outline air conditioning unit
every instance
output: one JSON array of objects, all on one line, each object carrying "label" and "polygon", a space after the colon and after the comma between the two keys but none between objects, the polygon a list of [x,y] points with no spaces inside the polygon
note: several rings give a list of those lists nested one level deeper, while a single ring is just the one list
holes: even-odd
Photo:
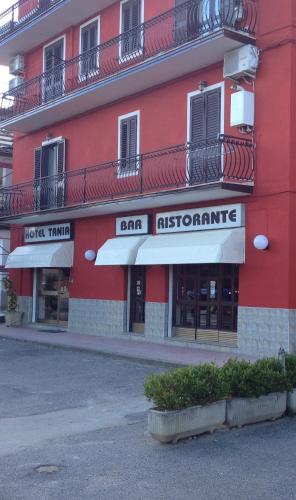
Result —
[{"label": "air conditioning unit", "polygon": [[20,55],[18,55],[10,59],[9,64],[9,70],[10,74],[16,76],[23,75],[24,71],[24,56]]},{"label": "air conditioning unit", "polygon": [[21,76],[17,76],[9,81],[9,92],[14,95],[23,95],[24,91],[24,89],[23,88],[19,89],[17,88],[20,86],[24,83],[24,78]]},{"label": "air conditioning unit", "polygon": [[228,78],[236,80],[244,77],[248,77],[255,78],[256,74],[259,64],[259,52],[257,48],[252,45],[246,45],[232,51],[226,53],[224,59],[224,78]]}]

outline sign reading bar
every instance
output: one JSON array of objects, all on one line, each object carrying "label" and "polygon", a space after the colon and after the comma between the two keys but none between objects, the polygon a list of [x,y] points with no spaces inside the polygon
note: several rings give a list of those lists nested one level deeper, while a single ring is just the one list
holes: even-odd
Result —
[{"label": "sign reading bar", "polygon": [[133,216],[118,218],[116,220],[116,236],[139,235],[144,235],[150,233],[149,224],[149,215],[141,215],[139,216]]},{"label": "sign reading bar", "polygon": [[72,223],[62,223],[64,224],[59,224],[43,226],[29,227],[25,227],[24,232],[24,243],[30,243],[41,242],[63,240],[68,240],[72,239]]},{"label": "sign reading bar", "polygon": [[156,219],[156,230],[157,234],[183,232],[229,228],[240,227],[245,225],[244,205],[240,204],[234,205],[226,205],[195,209],[191,209],[173,212],[169,212],[157,214]]}]

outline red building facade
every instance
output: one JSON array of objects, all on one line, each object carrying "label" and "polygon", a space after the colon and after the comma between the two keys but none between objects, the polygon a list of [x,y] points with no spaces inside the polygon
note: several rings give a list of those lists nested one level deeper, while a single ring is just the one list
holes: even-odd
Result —
[{"label": "red building facade", "polygon": [[[82,333],[117,336],[131,335],[156,342],[190,342],[195,346],[245,353],[275,354],[281,345],[290,352],[296,349],[296,296],[292,279],[296,274],[294,254],[296,242],[293,227],[295,209],[294,134],[295,123],[293,82],[295,69],[294,20],[296,13],[292,0],[286,0],[279,5],[271,0],[192,0],[188,2],[172,0],[87,1],[87,7],[76,0],[27,1],[0,16],[0,64],[10,64],[17,79],[2,99],[1,127],[14,132],[13,187],[3,193],[1,223],[11,226],[12,251],[7,264],[17,288],[25,321],[54,325]],[[263,251],[254,247],[254,238],[259,235],[267,236],[268,248]]]}]

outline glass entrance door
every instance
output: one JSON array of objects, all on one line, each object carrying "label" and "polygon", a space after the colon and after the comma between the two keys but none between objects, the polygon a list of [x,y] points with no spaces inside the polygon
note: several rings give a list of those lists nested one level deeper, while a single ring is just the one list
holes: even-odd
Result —
[{"label": "glass entrance door", "polygon": [[130,327],[132,332],[135,333],[144,334],[145,324],[145,267],[141,266],[133,266],[131,272],[131,298]]},{"label": "glass entrance door", "polygon": [[69,279],[70,269],[61,269],[49,268],[47,269],[42,269],[38,271],[38,278],[37,282],[38,290],[37,315],[37,321],[52,324],[67,326],[68,321],[69,303]]}]

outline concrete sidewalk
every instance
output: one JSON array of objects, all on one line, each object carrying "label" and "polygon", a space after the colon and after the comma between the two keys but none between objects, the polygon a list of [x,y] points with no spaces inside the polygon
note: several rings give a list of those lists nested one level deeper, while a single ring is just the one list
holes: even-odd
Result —
[{"label": "concrete sidewalk", "polygon": [[131,336],[122,339],[66,332],[54,332],[50,333],[27,327],[14,328],[0,325],[0,338],[4,338],[37,343],[57,347],[86,351],[132,359],[158,362],[176,365],[198,364],[206,362],[214,362],[218,365],[223,365],[230,357],[241,357],[227,352],[221,352],[199,349],[187,345],[181,346],[173,345],[174,341],[168,341],[164,344],[151,343],[143,341]]}]

